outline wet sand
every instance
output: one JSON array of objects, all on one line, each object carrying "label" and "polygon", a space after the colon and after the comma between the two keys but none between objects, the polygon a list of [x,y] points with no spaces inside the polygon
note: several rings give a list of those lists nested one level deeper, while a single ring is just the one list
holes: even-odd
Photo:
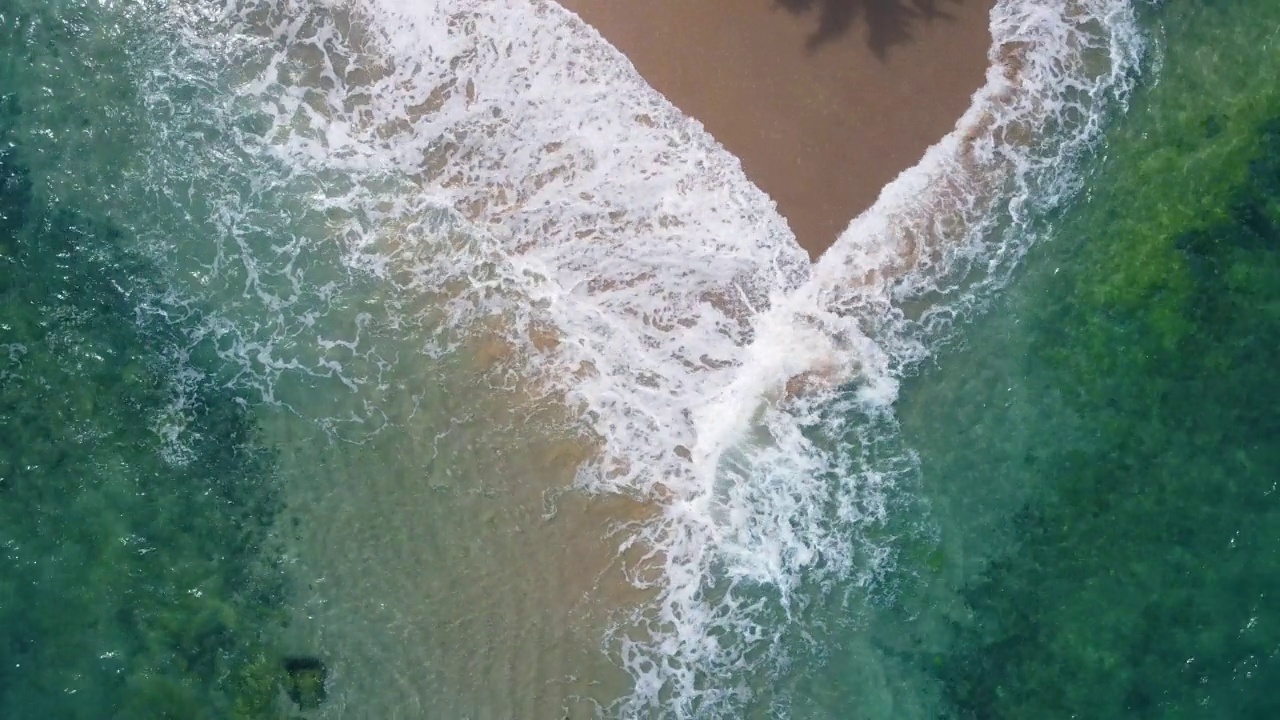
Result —
[{"label": "wet sand", "polygon": [[990,42],[988,23],[993,0],[559,0],[593,26],[630,58],[645,79],[685,112],[698,119],[717,140],[741,159],[747,175],[776,201],[802,246],[815,258],[831,245],[852,219],[873,204],[882,187],[917,162],[927,148],[951,130],[984,79]]}]

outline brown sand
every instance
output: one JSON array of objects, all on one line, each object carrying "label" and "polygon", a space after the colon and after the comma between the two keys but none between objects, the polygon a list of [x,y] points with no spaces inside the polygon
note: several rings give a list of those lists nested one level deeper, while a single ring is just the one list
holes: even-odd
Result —
[{"label": "brown sand", "polygon": [[983,80],[990,39],[988,24],[993,0],[559,0],[590,23],[629,58],[649,83],[684,111],[702,122],[709,132],[741,160],[748,176],[775,200],[804,248],[815,258],[830,246],[855,216],[871,206],[885,184],[917,162],[927,148],[952,129]]}]

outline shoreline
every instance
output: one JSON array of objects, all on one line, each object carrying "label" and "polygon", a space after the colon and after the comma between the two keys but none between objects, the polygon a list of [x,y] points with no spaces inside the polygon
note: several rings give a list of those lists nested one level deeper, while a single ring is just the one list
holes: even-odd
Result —
[{"label": "shoreline", "polygon": [[834,243],[853,219],[873,205],[883,187],[919,161],[927,149],[951,132],[984,82],[992,39],[988,28],[994,0],[946,0],[936,3],[862,3],[855,0],[751,0],[747,3],[730,0],[638,0],[626,4],[602,0],[559,0],[623,53],[652,87],[693,118],[742,163],[746,175],[774,200],[803,248],[815,259]]}]

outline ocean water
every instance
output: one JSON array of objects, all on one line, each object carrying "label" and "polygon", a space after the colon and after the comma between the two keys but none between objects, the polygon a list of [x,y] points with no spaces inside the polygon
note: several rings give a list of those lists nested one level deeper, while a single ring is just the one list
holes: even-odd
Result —
[{"label": "ocean water", "polygon": [[1253,1],[1000,0],[992,17],[991,72],[966,116],[812,264],[769,201],[701,127],[664,102],[600,36],[554,4],[524,0],[1,1],[0,8],[0,423],[0,536],[0,717],[177,718],[793,718],[1274,717],[1277,664],[1277,390],[1273,371],[1280,333],[1280,104],[1273,82],[1280,11]]}]

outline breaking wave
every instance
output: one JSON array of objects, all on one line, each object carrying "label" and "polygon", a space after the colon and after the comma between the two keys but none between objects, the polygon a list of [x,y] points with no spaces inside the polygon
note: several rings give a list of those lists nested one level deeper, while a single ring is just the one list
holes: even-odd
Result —
[{"label": "breaking wave", "polygon": [[[374,324],[416,339],[412,351],[445,357],[483,336],[502,350],[489,356],[495,378],[517,375],[532,398],[562,404],[594,451],[565,477],[585,492],[624,494],[655,507],[653,516],[618,528],[631,582],[651,590],[652,603],[623,610],[605,643],[635,681],[632,692],[608,709],[621,716],[729,714],[752,694],[741,672],[778,666],[800,588],[870,583],[890,565],[892,554],[865,533],[885,517],[885,494],[913,459],[878,450],[896,432],[892,409],[900,376],[925,357],[954,320],[991,296],[1035,239],[1029,221],[1076,190],[1076,160],[1092,148],[1107,117],[1123,107],[1143,49],[1128,0],[1000,0],[994,11],[988,80],[954,130],[890,185],[819,260],[811,263],[768,198],[746,178],[737,159],[646,85],[626,59],[569,11],[538,0],[350,0],[229,0],[223,7],[191,2],[165,5],[152,55],[167,59],[141,73],[154,149],[136,171],[168,218],[148,223],[154,253],[178,280],[168,308],[187,307],[183,293],[238,309],[202,318],[191,345],[209,346],[238,370],[223,381],[258,389],[266,401],[289,403],[280,387],[307,377],[375,391],[396,353],[366,339]],[[338,333],[317,330],[317,320],[351,282],[368,286],[381,301]],[[193,219],[209,228],[207,245],[181,255],[165,242],[165,224]],[[376,398],[358,414],[332,420],[337,435],[378,431]]]}]

